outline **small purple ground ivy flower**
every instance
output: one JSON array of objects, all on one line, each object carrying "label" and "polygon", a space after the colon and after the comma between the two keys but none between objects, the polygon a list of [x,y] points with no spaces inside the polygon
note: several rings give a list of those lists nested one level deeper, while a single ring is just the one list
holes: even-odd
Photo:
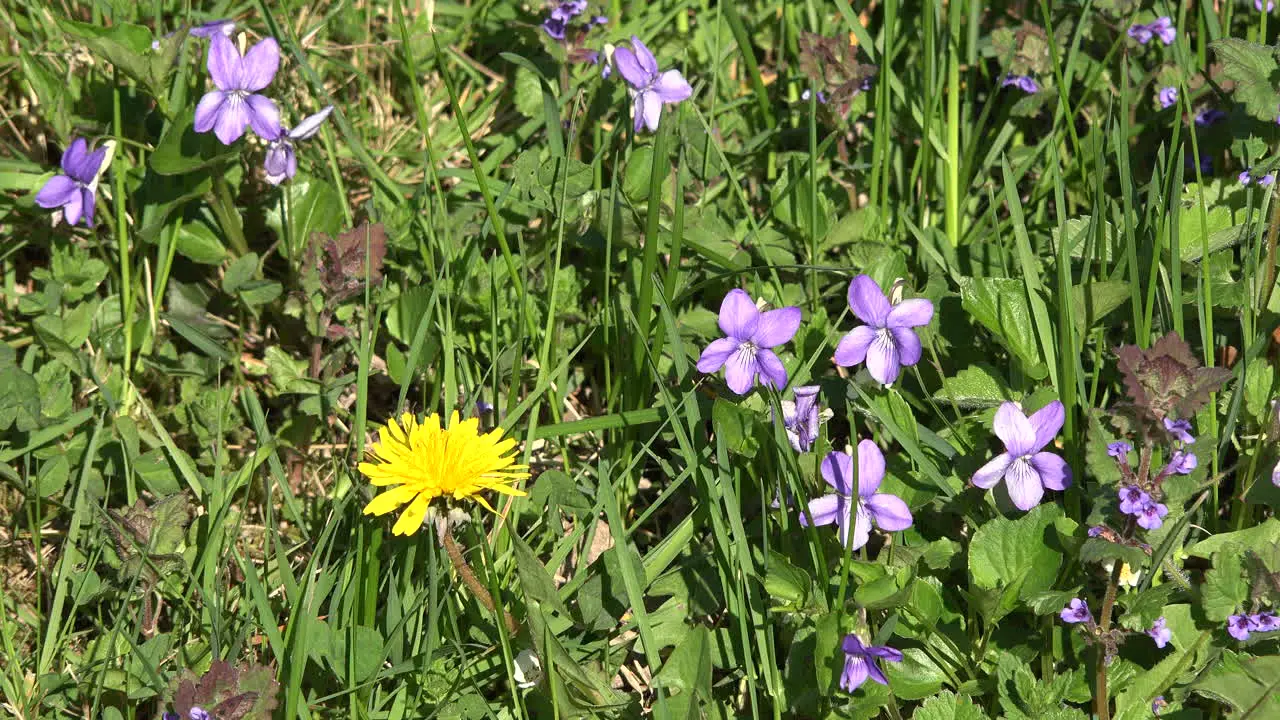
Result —
[{"label": "small purple ground ivy flower", "polygon": [[1170,86],[1160,89],[1157,98],[1162,108],[1166,109],[1176,104],[1178,99],[1178,88]]},{"label": "small purple ground ivy flower", "polygon": [[972,478],[973,484],[984,489],[990,489],[1003,479],[1014,505],[1025,512],[1040,503],[1045,488],[1063,491],[1071,484],[1071,470],[1059,455],[1042,450],[1051,443],[1063,424],[1065,415],[1063,403],[1055,400],[1033,414],[1028,418],[1014,402],[1004,402],[996,412],[993,425],[996,436],[1005,444],[1006,450],[978,470]]},{"label": "small purple ground ivy flower", "polygon": [[[1262,12],[1263,10],[1263,0],[1254,0],[1254,6],[1257,11]],[[1275,5],[1272,0],[1267,0],[1266,5],[1265,12],[1270,12],[1274,10]]]},{"label": "small purple ground ivy flower", "polygon": [[292,179],[297,173],[297,160],[293,142],[308,139],[316,134],[335,107],[330,104],[319,112],[305,118],[294,129],[287,129],[280,125],[278,137],[272,138],[264,138],[270,141],[264,161],[267,181],[276,186],[286,179]]},{"label": "small purple ground ivy flower", "polygon": [[612,62],[628,85],[633,103],[633,128],[637,133],[645,126],[651,131],[658,131],[663,105],[679,103],[692,96],[692,88],[678,70],[660,71],[655,57],[638,37],[632,36],[630,49],[623,47],[616,48],[612,55]]},{"label": "small purple ground ivy flower", "polygon": [[1153,699],[1151,706],[1153,715],[1159,716],[1164,708],[1168,706],[1168,703],[1163,696],[1158,696]]},{"label": "small purple ground ivy flower", "polygon": [[1191,425],[1189,421],[1185,419],[1172,420],[1169,417],[1163,418],[1163,425],[1168,433],[1180,442],[1187,444],[1191,444],[1195,442],[1195,438],[1190,433],[1191,429]]},{"label": "small purple ground ivy flower", "polygon": [[1275,181],[1275,175],[1272,173],[1268,173],[1261,177],[1258,181],[1258,185],[1264,187],[1268,187],[1272,185]]},{"label": "small purple ground ivy flower", "polygon": [[837,524],[840,542],[856,550],[868,542],[872,525],[886,531],[898,531],[907,529],[912,525],[913,517],[906,503],[897,496],[877,492],[885,474],[884,456],[874,442],[863,439],[857,446],[858,462],[857,488],[854,487],[853,460],[847,453],[837,451],[829,453],[820,466],[823,479],[837,492],[809,501],[807,512],[801,512],[800,526]]},{"label": "small purple ground ivy flower", "polygon": [[[827,97],[824,91],[817,91],[817,102],[820,104],[826,104],[827,100]],[[812,96],[811,90],[806,88],[801,95],[802,100],[808,102]]]},{"label": "small purple ground ivy flower", "polygon": [[725,366],[725,380],[730,389],[740,395],[748,394],[759,375],[763,384],[779,389],[785,387],[787,380],[786,370],[772,348],[790,341],[794,337],[803,316],[799,307],[785,307],[761,313],[745,290],[733,289],[724,297],[719,314],[719,326],[727,337],[713,341],[702,353],[696,367],[702,373],[714,373]]},{"label": "small purple ground ivy flower", "polygon": [[1256,628],[1255,632],[1270,632],[1280,630],[1280,618],[1274,613],[1268,611],[1264,611],[1253,615],[1250,618]]},{"label": "small purple ground ivy flower", "polygon": [[882,685],[888,685],[888,681],[878,665],[877,660],[900,662],[904,659],[900,651],[887,646],[878,646],[864,645],[857,635],[853,633],[846,635],[842,643],[842,649],[846,656],[845,663],[840,682],[840,687],[847,692],[852,692],[859,687],[869,678]]},{"label": "small purple ground ivy flower", "polygon": [[1244,614],[1230,615],[1227,621],[1227,625],[1228,633],[1234,638],[1240,641],[1245,641],[1249,639],[1251,632],[1257,630],[1256,624],[1252,617]]},{"label": "small purple ground ivy flower", "polygon": [[85,226],[92,226],[94,218],[97,180],[107,154],[107,147],[100,147],[92,152],[88,151],[87,141],[82,138],[75,138],[63,153],[60,162],[62,173],[49,179],[35,196],[35,202],[41,207],[47,209],[61,208],[64,219],[71,225],[76,225],[83,217]]},{"label": "small purple ground ivy flower", "polygon": [[195,111],[194,130],[203,133],[212,129],[222,144],[230,145],[242,136],[247,124],[262,138],[269,140],[279,137],[281,131],[279,110],[271,99],[257,93],[271,83],[279,66],[279,46],[274,38],[267,38],[257,43],[242,57],[230,39],[220,33],[211,37],[207,66],[216,89],[205,94],[199,102]]},{"label": "small purple ground ivy flower", "polygon": [[798,452],[806,452],[811,449],[818,436],[821,419],[818,403],[819,386],[801,386],[794,389],[794,401],[781,401],[784,428],[792,447]]},{"label": "small purple ground ivy flower", "polygon": [[1136,24],[1129,28],[1128,35],[1142,45],[1146,45],[1154,37],[1159,38],[1164,45],[1171,45],[1176,40],[1177,32],[1170,17],[1164,16],[1148,24]]},{"label": "small purple ground ivy flower", "polygon": [[1167,516],[1169,511],[1166,505],[1149,500],[1147,504],[1143,506],[1137,516],[1137,524],[1147,530],[1154,530],[1160,528],[1163,522],[1163,518]]},{"label": "small purple ground ivy flower", "polygon": [[1087,623],[1093,621],[1092,615],[1085,601],[1079,598],[1073,598],[1060,613],[1061,619],[1065,622],[1074,624],[1077,623]]},{"label": "small purple ground ivy flower", "polygon": [[1012,86],[1017,88],[1028,94],[1034,94],[1039,92],[1040,88],[1037,82],[1031,76],[1016,75],[1012,73],[1008,73],[1001,82],[1001,87],[1007,87]]},{"label": "small purple ground ivy flower", "polygon": [[1191,473],[1198,466],[1198,460],[1195,454],[1182,450],[1175,450],[1168,464],[1163,471],[1164,475],[1175,474],[1186,475]]},{"label": "small purple ground ivy flower", "polygon": [[866,275],[858,275],[851,281],[848,292],[848,304],[854,315],[866,324],[855,328],[841,339],[835,351],[834,360],[839,367],[851,367],[866,361],[869,374],[878,382],[886,386],[892,385],[898,377],[901,367],[915,365],[921,358],[922,346],[914,328],[927,325],[933,317],[934,307],[929,300],[921,298],[907,299],[893,306],[873,279]]},{"label": "small purple ground ivy flower", "polygon": [[1151,637],[1159,649],[1163,649],[1171,640],[1172,636],[1172,632],[1167,626],[1165,617],[1162,616],[1156,619],[1152,627],[1146,631],[1146,634]]},{"label": "small purple ground ivy flower", "polygon": [[[198,706],[191,708],[188,715],[188,720],[216,720],[209,712]],[[163,720],[181,720],[181,718],[177,713],[165,712],[163,715]]]},{"label": "small purple ground ivy flower", "polygon": [[1142,490],[1137,485],[1128,485],[1120,488],[1118,495],[1120,500],[1119,508],[1122,513],[1129,515],[1138,515],[1151,501],[1150,495]]},{"label": "small purple ground ivy flower", "polygon": [[1211,126],[1223,120],[1227,117],[1227,113],[1219,109],[1206,107],[1201,109],[1196,113],[1194,121],[1198,126],[1205,127]]}]

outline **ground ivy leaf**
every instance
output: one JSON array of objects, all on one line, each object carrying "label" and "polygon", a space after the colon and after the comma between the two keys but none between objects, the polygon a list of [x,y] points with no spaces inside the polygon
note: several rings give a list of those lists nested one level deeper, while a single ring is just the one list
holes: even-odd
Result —
[{"label": "ground ivy leaf", "polygon": [[1042,504],[1014,521],[999,516],[977,529],[970,546],[969,567],[972,580],[977,587],[988,589],[997,589],[1013,584],[1025,575],[1020,596],[1026,598],[1049,588],[1056,577],[1061,560],[1061,554],[1049,544],[1055,536],[1051,529],[1057,520],[1064,517],[1063,510],[1056,504]]},{"label": "ground ivy leaf", "polygon": [[913,713],[912,720],[987,720],[988,716],[982,709],[973,703],[971,699],[963,695],[957,695],[947,691],[943,691],[929,698]]},{"label": "ground ivy leaf", "polygon": [[1236,83],[1232,93],[1235,100],[1243,104],[1250,115],[1262,121],[1275,121],[1280,103],[1280,96],[1276,90],[1275,76],[1278,69],[1275,50],[1271,47],[1235,38],[1224,38],[1213,42],[1210,46],[1223,65],[1223,72]]}]

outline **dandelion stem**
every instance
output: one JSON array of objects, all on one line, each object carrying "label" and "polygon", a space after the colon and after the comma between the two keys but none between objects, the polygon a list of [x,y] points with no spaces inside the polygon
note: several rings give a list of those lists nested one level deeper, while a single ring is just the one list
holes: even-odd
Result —
[{"label": "dandelion stem", "polygon": [[[487,588],[478,579],[463,556],[461,549],[453,537],[451,528],[446,524],[442,534],[443,544],[453,566],[466,586],[479,600],[482,605],[497,615],[499,612]],[[511,614],[504,609],[501,613],[509,633],[513,636],[519,632],[519,625]]]}]

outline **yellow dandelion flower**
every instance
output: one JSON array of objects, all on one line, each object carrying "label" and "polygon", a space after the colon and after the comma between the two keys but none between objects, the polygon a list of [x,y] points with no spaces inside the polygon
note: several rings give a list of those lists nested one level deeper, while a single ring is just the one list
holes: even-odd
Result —
[{"label": "yellow dandelion flower", "polygon": [[404,413],[398,423],[392,418],[379,433],[379,440],[370,450],[371,462],[361,462],[358,469],[376,486],[396,486],[377,495],[363,510],[364,514],[380,516],[408,504],[391,531],[397,535],[411,535],[422,526],[430,503],[436,497],[474,500],[490,511],[495,510],[479,493],[488,490],[511,496],[525,496],[525,492],[513,486],[520,480],[529,477],[527,466],[514,464],[514,456],[508,454],[517,443],[511,439],[503,439],[500,428],[481,435],[477,418],[459,422],[459,414],[453,411],[447,427],[442,427],[440,416],[433,413],[420,425],[412,414]]}]

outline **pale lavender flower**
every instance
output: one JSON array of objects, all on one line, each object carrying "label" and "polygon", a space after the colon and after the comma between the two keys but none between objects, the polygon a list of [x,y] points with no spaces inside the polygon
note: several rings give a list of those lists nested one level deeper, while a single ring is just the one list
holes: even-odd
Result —
[{"label": "pale lavender flower", "polygon": [[1185,419],[1172,420],[1167,417],[1163,419],[1163,424],[1167,432],[1176,439],[1181,442],[1187,444],[1191,444],[1195,442],[1195,438],[1190,433],[1191,429],[1191,425],[1189,421]]},{"label": "pale lavender flower", "polygon": [[293,142],[308,139],[316,134],[335,107],[331,105],[304,119],[294,129],[287,129],[280,125],[278,136],[268,139],[269,143],[264,162],[267,181],[275,186],[286,179],[292,179],[297,173],[297,162]]},{"label": "pale lavender flower", "polygon": [[1177,32],[1170,17],[1164,16],[1148,24],[1136,24],[1129,28],[1128,35],[1140,44],[1145,45],[1154,38],[1159,38],[1163,44],[1170,45],[1176,40]]},{"label": "pale lavender flower", "polygon": [[1156,696],[1153,700],[1151,706],[1153,715],[1159,716],[1164,708],[1168,706],[1168,703],[1164,697],[1165,696]]},{"label": "pale lavender flower", "polygon": [[1028,94],[1036,94],[1040,89],[1038,83],[1030,76],[1017,75],[1010,73],[1005,76],[1001,83],[1002,88],[1012,86],[1017,88]]},{"label": "pale lavender flower", "polygon": [[90,154],[86,139],[76,137],[63,153],[60,162],[62,173],[49,179],[37,194],[34,201],[44,209],[62,208],[63,218],[71,225],[75,225],[83,218],[86,226],[92,226],[94,218],[97,180],[107,153],[107,147],[100,147]]},{"label": "pale lavender flower", "polygon": [[1181,450],[1175,450],[1168,464],[1163,471],[1164,475],[1177,474],[1186,475],[1191,473],[1198,466],[1198,461],[1195,454]]},{"label": "pale lavender flower", "polygon": [[1087,532],[1088,537],[1095,538],[1101,536],[1104,531],[1103,526],[1092,526]]},{"label": "pale lavender flower", "polygon": [[1092,615],[1085,601],[1079,598],[1073,598],[1060,613],[1061,619],[1065,622],[1074,624],[1077,623],[1088,623],[1093,621]]},{"label": "pale lavender flower", "polygon": [[1064,491],[1071,483],[1071,470],[1060,456],[1041,450],[1049,445],[1062,426],[1065,418],[1063,403],[1055,400],[1028,417],[1012,402],[1004,402],[996,412],[993,426],[995,434],[1004,443],[1006,450],[978,470],[972,479],[976,486],[989,490],[1003,478],[1014,505],[1025,512],[1040,503],[1045,488]]},{"label": "pale lavender flower", "polygon": [[189,720],[214,720],[213,716],[208,712],[202,708],[197,706],[192,708],[189,712]]},{"label": "pale lavender flower", "polygon": [[[1269,13],[1274,10],[1275,4],[1272,0],[1267,0],[1266,4],[1265,11]],[[1263,10],[1263,0],[1254,0],[1254,6],[1257,11],[1262,12]]]},{"label": "pale lavender flower", "polygon": [[1133,450],[1132,445],[1126,441],[1122,440],[1108,444],[1107,448],[1107,454],[1112,457],[1118,460],[1127,462],[1128,453]]},{"label": "pale lavender flower", "polygon": [[1275,182],[1275,175],[1272,173],[1268,173],[1258,180],[1258,185],[1262,187],[1267,187],[1271,185]]},{"label": "pale lavender flower", "polygon": [[236,22],[231,19],[220,19],[201,24],[193,27],[187,32],[192,37],[211,38],[217,34],[230,38],[234,31]]},{"label": "pale lavender flower", "polygon": [[1252,179],[1251,174],[1249,169],[1245,169],[1239,173],[1238,180],[1241,184],[1248,185]]},{"label": "pale lavender flower", "polygon": [[1120,488],[1118,495],[1120,500],[1119,508],[1122,513],[1129,515],[1139,515],[1142,511],[1151,501],[1150,495],[1137,486],[1133,485],[1127,485]]},{"label": "pale lavender flower", "polygon": [[220,33],[211,37],[207,66],[216,89],[205,94],[196,106],[194,129],[202,133],[212,129],[222,144],[230,145],[242,136],[247,124],[262,138],[269,140],[278,137],[280,133],[279,111],[273,101],[258,93],[272,81],[279,65],[279,46],[274,38],[267,38],[256,44],[242,57],[230,39]]},{"label": "pale lavender flower", "polygon": [[823,479],[837,492],[809,501],[807,512],[801,512],[800,526],[837,524],[840,542],[856,550],[868,542],[872,525],[887,531],[898,531],[908,529],[914,520],[906,503],[897,496],[877,492],[885,474],[884,456],[872,440],[861,440],[857,447],[858,463],[857,488],[854,487],[853,460],[847,453],[837,451],[829,453],[820,466]]},{"label": "pale lavender flower", "polygon": [[719,326],[727,337],[712,341],[701,355],[696,368],[702,373],[713,373],[725,366],[725,380],[730,389],[740,395],[748,394],[759,375],[763,384],[780,389],[788,383],[786,370],[772,348],[790,341],[794,337],[803,316],[799,307],[786,307],[761,313],[747,293],[740,289],[733,289],[724,297],[719,314]]},{"label": "pale lavender flower", "polygon": [[1194,121],[1198,126],[1205,127],[1211,126],[1223,120],[1227,117],[1227,113],[1217,108],[1202,108],[1196,113]]},{"label": "pale lavender flower", "polygon": [[854,315],[866,324],[855,328],[841,339],[835,351],[834,362],[841,367],[850,367],[861,363],[865,360],[869,374],[877,381],[887,387],[897,380],[901,366],[914,366],[922,356],[922,345],[914,328],[926,325],[931,321],[934,310],[931,301],[921,298],[907,299],[893,306],[873,279],[864,274],[856,276],[850,283],[847,297],[849,306]]},{"label": "pale lavender flower", "polygon": [[1279,460],[1273,469],[1271,476],[1271,480],[1274,486],[1280,487],[1280,462]]},{"label": "pale lavender flower", "polygon": [[1256,624],[1252,617],[1244,614],[1235,614],[1230,616],[1227,621],[1227,625],[1228,633],[1234,638],[1240,641],[1245,641],[1249,639],[1251,632],[1258,629]]},{"label": "pale lavender flower", "polygon": [[1178,88],[1169,86],[1160,89],[1157,98],[1162,108],[1166,109],[1176,104],[1178,97]]},{"label": "pale lavender flower", "polygon": [[1156,619],[1152,627],[1144,632],[1151,637],[1159,649],[1163,649],[1170,642],[1172,635],[1171,630],[1167,627],[1165,617],[1162,616]]},{"label": "pale lavender flower", "polygon": [[797,452],[806,452],[811,449],[818,436],[819,426],[821,420],[818,402],[820,386],[800,386],[794,389],[794,401],[781,401],[784,428],[792,446]]},{"label": "pale lavender flower", "polygon": [[632,49],[618,47],[613,53],[612,60],[621,75],[628,84],[633,103],[633,128],[637,133],[645,126],[651,131],[656,131],[659,126],[663,105],[679,103],[691,96],[693,90],[677,69],[660,72],[655,57],[637,36],[631,36]]},{"label": "pale lavender flower", "polygon": [[1154,530],[1160,528],[1163,522],[1163,518],[1167,516],[1169,511],[1166,505],[1150,500],[1147,504],[1141,508],[1137,514],[1137,524],[1142,527],[1148,530]]},{"label": "pale lavender flower", "polygon": [[876,646],[864,645],[856,634],[850,633],[843,639],[842,649],[846,656],[845,663],[840,682],[840,687],[847,692],[852,692],[859,687],[869,678],[882,685],[888,685],[888,681],[878,665],[877,660],[899,662],[903,661],[903,654],[898,650],[885,646]]},{"label": "pale lavender flower", "polygon": [[[820,104],[826,104],[827,100],[827,97],[824,91],[817,91],[817,102]],[[806,88],[801,95],[802,101],[809,101],[812,96],[811,90]]]}]

